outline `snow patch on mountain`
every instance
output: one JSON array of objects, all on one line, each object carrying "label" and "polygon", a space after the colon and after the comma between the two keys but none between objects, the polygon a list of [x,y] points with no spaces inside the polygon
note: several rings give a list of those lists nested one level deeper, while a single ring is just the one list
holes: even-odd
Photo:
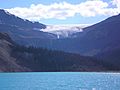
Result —
[{"label": "snow patch on mountain", "polygon": [[90,25],[85,24],[81,24],[79,25],[47,25],[47,28],[41,30],[44,32],[48,32],[54,34],[58,35],[57,36],[57,38],[60,38],[63,37],[61,38],[65,37],[63,38],[68,37],[74,33],[81,32],[83,32],[83,29],[81,29]]}]

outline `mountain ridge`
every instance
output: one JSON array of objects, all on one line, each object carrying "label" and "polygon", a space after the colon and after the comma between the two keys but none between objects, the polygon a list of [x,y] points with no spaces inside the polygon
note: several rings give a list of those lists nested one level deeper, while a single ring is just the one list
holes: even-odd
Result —
[{"label": "mountain ridge", "polygon": [[[119,52],[117,57],[115,48],[116,49],[120,48],[120,37],[119,39],[120,31],[120,15],[118,15],[109,18],[103,21],[91,26],[84,28],[83,32],[76,33],[72,34],[70,38],[57,38],[57,35],[45,32],[42,31],[37,28],[30,27],[26,27],[19,25],[18,26],[13,24],[13,23],[0,23],[0,33],[1,31],[0,38],[0,51],[1,67],[0,71],[102,71],[111,70],[115,71],[116,70],[120,71],[119,64],[119,54]],[[114,60],[108,60],[111,55],[113,59],[114,58],[118,57],[116,61],[118,65],[115,63],[110,63],[115,61]],[[97,60],[96,57],[99,57],[99,55],[102,60]],[[16,18],[13,14],[13,17],[19,21],[20,18]],[[7,13],[6,14],[4,10],[3,13],[11,16],[11,14]],[[27,21],[21,20],[25,23]],[[13,20],[14,19],[10,19],[10,22]],[[93,56],[92,58],[87,56]],[[50,57],[51,59],[53,61],[50,61]],[[30,59],[29,64],[28,63],[28,59],[29,61]],[[4,18],[3,21],[5,20]],[[47,49],[42,49],[45,48]],[[85,56],[80,56],[83,55]],[[54,63],[55,65],[52,64]],[[5,64],[6,66],[3,65]]]},{"label": "mountain ridge", "polygon": [[16,26],[23,28],[32,29],[38,28],[39,29],[45,29],[46,27],[47,26],[38,22],[30,22],[32,21],[22,19],[12,14],[11,14],[5,10],[1,9],[0,10],[0,23],[2,24],[6,24]]}]

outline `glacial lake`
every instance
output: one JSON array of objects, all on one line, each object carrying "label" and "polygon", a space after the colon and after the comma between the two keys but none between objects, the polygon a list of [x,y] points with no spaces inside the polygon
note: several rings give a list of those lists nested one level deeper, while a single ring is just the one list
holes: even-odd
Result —
[{"label": "glacial lake", "polygon": [[86,72],[33,72],[29,72],[27,73],[0,73],[0,90],[120,90],[120,74],[118,73],[100,73],[92,72],[94,73]]}]

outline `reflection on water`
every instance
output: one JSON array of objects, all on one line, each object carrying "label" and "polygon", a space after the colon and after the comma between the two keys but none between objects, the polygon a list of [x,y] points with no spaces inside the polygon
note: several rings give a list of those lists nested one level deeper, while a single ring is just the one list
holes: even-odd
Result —
[{"label": "reflection on water", "polygon": [[0,73],[0,90],[120,90],[120,74],[110,73],[95,73],[73,72],[42,72],[38,72],[36,73]]}]

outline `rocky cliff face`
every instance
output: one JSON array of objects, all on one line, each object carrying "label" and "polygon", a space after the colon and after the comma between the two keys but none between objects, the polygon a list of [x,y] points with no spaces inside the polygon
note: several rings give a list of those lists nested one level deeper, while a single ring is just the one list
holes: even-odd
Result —
[{"label": "rocky cliff face", "polygon": [[16,63],[16,59],[13,57],[11,57],[11,54],[12,46],[14,46],[13,42],[12,41],[8,35],[4,33],[0,33],[0,71],[3,72],[14,72],[18,71],[16,72],[21,71],[29,71],[29,69],[22,67]]}]

